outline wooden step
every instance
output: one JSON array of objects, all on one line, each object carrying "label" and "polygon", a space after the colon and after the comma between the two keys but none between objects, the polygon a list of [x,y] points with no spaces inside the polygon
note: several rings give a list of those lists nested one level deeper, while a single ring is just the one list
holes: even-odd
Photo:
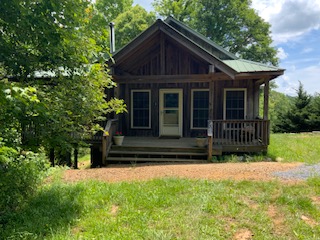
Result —
[{"label": "wooden step", "polygon": [[115,150],[111,150],[109,154],[112,155],[164,155],[169,156],[167,155],[186,156],[207,156],[207,153],[202,152],[165,152],[155,151],[151,152],[145,151],[125,151]]},{"label": "wooden step", "polygon": [[207,148],[189,148],[165,147],[147,147],[129,146],[120,146],[112,145],[111,151],[129,151],[148,152],[180,152],[184,153],[185,152],[204,153],[207,151]]},{"label": "wooden step", "polygon": [[107,162],[191,162],[195,163],[206,162],[205,160],[189,159],[175,158],[143,158],[125,157],[107,157]]}]

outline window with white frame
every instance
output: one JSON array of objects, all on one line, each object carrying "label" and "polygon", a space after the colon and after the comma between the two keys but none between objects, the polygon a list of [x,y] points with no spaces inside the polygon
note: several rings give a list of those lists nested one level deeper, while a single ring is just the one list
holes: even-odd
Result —
[{"label": "window with white frame", "polygon": [[131,127],[134,128],[150,128],[151,126],[151,94],[150,90],[132,90],[131,93]]},{"label": "window with white frame", "polygon": [[246,113],[246,89],[225,89],[224,94],[224,119],[228,120],[245,119]]},{"label": "window with white frame", "polygon": [[192,128],[196,129],[199,128],[207,128],[207,124],[209,117],[209,90],[204,90],[198,89],[200,90],[192,90],[192,111],[191,124]]}]

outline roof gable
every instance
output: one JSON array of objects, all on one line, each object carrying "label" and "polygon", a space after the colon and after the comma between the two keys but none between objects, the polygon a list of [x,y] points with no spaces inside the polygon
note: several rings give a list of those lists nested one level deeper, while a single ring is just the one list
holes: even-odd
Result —
[{"label": "roof gable", "polygon": [[272,72],[273,78],[283,74],[284,70],[276,67],[248,60],[240,59],[204,36],[198,33],[172,17],[168,17],[165,21],[159,19],[147,29],[135,38],[128,44],[113,54],[114,63],[110,63],[110,65],[117,66],[127,61],[127,64],[130,64],[128,59],[132,60],[147,48],[154,47],[150,45],[151,40],[156,38],[156,41],[160,41],[158,37],[160,33],[164,34],[181,45],[182,46],[187,49],[202,62],[206,62],[223,72],[233,79],[235,79],[238,74],[263,72],[262,73]]}]

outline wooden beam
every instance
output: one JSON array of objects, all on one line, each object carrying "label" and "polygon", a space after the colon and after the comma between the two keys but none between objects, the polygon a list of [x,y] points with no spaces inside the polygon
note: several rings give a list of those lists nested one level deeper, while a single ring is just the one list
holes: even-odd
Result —
[{"label": "wooden beam", "polygon": [[206,82],[211,81],[228,80],[232,80],[229,76],[224,73],[215,73],[213,74],[204,74],[182,75],[153,75],[143,76],[139,75],[139,76],[134,75],[122,76],[113,76],[113,80],[117,83],[151,83],[152,81],[155,83],[170,83],[191,82]]},{"label": "wooden beam", "polygon": [[269,79],[267,78],[265,79],[264,92],[264,113],[263,118],[264,120],[268,120],[268,115],[269,99]]}]

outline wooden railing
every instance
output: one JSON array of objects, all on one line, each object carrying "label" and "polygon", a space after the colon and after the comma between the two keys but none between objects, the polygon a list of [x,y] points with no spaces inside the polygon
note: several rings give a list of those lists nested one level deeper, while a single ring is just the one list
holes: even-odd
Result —
[{"label": "wooden railing", "polygon": [[211,132],[213,145],[231,145],[254,146],[265,146],[269,144],[270,128],[270,120],[208,120],[208,137]]},{"label": "wooden railing", "polygon": [[112,144],[112,139],[117,129],[117,119],[111,119],[109,120],[108,120],[102,135],[102,164],[105,165],[106,165],[107,156]]}]

